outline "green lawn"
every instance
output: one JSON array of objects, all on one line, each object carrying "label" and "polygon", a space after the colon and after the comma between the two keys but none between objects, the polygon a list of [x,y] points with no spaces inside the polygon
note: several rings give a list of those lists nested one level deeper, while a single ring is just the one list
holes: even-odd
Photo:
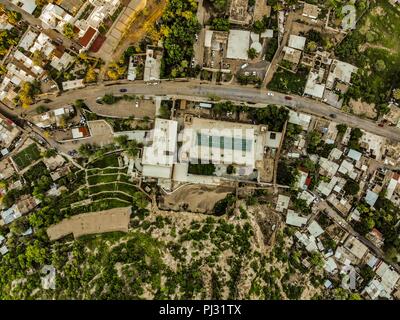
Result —
[{"label": "green lawn", "polygon": [[94,161],[88,165],[88,168],[100,168],[115,167],[119,167],[118,156],[117,154],[111,154],[104,156]]},{"label": "green lawn", "polygon": [[12,157],[13,161],[17,164],[18,168],[21,170],[40,158],[41,158],[40,152],[36,144],[34,143],[24,149],[14,156]]},{"label": "green lawn", "polygon": [[89,212],[93,212],[105,210],[120,207],[126,207],[131,205],[127,202],[122,200],[112,199],[104,199],[99,201],[98,201],[89,205],[85,206],[76,207],[72,209],[70,209],[70,213],[74,215],[77,214]]},{"label": "green lawn", "polygon": [[116,174],[112,174],[108,175],[96,175],[90,176],[88,177],[88,181],[89,185],[95,185],[99,183],[110,183],[118,181],[118,175]]},{"label": "green lawn", "polygon": [[105,191],[116,191],[117,189],[117,183],[107,183],[109,184],[105,184],[94,186],[89,187],[90,194],[92,194]]},{"label": "green lawn", "polygon": [[93,201],[94,200],[98,200],[106,198],[117,198],[124,201],[131,202],[132,202],[132,197],[126,195],[120,192],[116,192],[110,192],[98,194],[91,197]]},{"label": "green lawn", "polygon": [[117,185],[118,189],[116,190],[122,191],[128,194],[133,195],[134,195],[134,193],[138,192],[138,190],[134,185],[130,185],[122,183],[120,183]]}]

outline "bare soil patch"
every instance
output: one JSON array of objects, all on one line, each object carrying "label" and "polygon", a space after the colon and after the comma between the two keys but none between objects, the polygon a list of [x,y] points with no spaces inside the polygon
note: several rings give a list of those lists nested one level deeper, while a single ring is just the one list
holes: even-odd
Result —
[{"label": "bare soil patch", "polygon": [[375,104],[370,104],[363,102],[360,100],[355,100],[351,99],[349,103],[350,107],[354,114],[359,115],[363,115],[366,117],[370,119],[374,119],[377,115],[375,107]]},{"label": "bare soil patch", "polygon": [[80,214],[63,220],[59,223],[51,226],[47,229],[47,233],[51,241],[59,239],[67,235],[72,233],[75,239],[83,235],[111,232],[117,231],[128,232],[128,227],[130,219],[131,209],[129,206],[124,208],[117,208],[96,212]]},{"label": "bare soil patch", "polygon": [[163,210],[170,210],[179,211],[183,210],[192,212],[203,213],[211,213],[216,202],[226,197],[226,195],[234,191],[233,187],[218,187],[199,185],[189,185],[181,188],[171,194],[163,196],[160,200],[159,206]]}]

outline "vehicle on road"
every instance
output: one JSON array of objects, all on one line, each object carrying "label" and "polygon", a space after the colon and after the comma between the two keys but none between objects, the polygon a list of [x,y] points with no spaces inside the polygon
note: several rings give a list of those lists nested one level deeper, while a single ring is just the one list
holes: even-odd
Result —
[{"label": "vehicle on road", "polygon": [[96,99],[96,103],[101,104],[103,104],[102,97],[97,97]]},{"label": "vehicle on road", "polygon": [[330,114],[329,113],[329,117],[334,118],[336,118],[336,114],[332,114],[334,113]]},{"label": "vehicle on road", "polygon": [[125,88],[123,88],[118,91],[122,92],[127,92],[127,89]]},{"label": "vehicle on road", "polygon": [[44,98],[44,103],[48,103],[52,102],[52,100],[47,98],[45,100]]},{"label": "vehicle on road", "polygon": [[292,100],[292,97],[288,96],[285,96],[285,99],[288,100]]},{"label": "vehicle on road", "polygon": [[267,92],[267,95],[269,96],[273,96],[275,95],[271,92]]},{"label": "vehicle on road", "polygon": [[139,102],[137,100],[135,103],[135,107],[138,108],[139,106]]}]

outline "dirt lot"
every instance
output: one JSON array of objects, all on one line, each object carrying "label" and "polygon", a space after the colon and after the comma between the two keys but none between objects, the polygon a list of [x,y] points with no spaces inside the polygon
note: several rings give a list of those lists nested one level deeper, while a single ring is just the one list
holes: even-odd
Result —
[{"label": "dirt lot", "polygon": [[[112,127],[104,120],[97,120],[95,121],[88,121],[88,126],[92,135],[88,138],[77,140],[64,142],[60,145],[60,149],[64,152],[68,152],[70,150],[77,150],[81,144],[88,144],[86,143],[95,144],[102,146],[113,142],[114,133]],[[54,136],[59,142],[58,136]],[[72,135],[68,138],[72,139]]]},{"label": "dirt lot", "polygon": [[225,186],[217,187],[198,185],[188,185],[178,189],[170,195],[165,195],[161,200],[159,204],[160,209],[165,210],[171,210],[178,211],[182,210],[184,206],[188,206],[185,211],[203,213],[210,213],[213,209],[216,202],[226,197],[226,195],[234,191],[232,187]]},{"label": "dirt lot", "polygon": [[369,104],[361,102],[360,100],[356,101],[352,99],[351,99],[349,103],[350,107],[354,114],[359,115],[363,115],[368,118],[370,119],[374,119],[377,115],[374,104]]},{"label": "dirt lot", "polygon": [[116,208],[103,211],[80,214],[64,220],[57,224],[51,226],[47,229],[47,233],[51,241],[59,239],[71,233],[77,238],[83,235],[100,233],[117,231],[128,232],[128,227],[130,219],[131,210],[130,206],[125,208]]},{"label": "dirt lot", "polygon": [[87,102],[89,109],[99,115],[120,118],[125,118],[134,117],[138,119],[143,119],[144,117],[148,117],[154,120],[156,109],[155,102],[152,100],[138,100],[138,107],[136,107],[135,101],[126,101],[122,100],[112,105],[98,104],[94,101],[89,101]]},{"label": "dirt lot", "polygon": [[256,232],[256,237],[263,250],[267,248],[272,246],[275,240],[276,230],[279,230],[282,222],[282,217],[277,213],[269,208],[268,205],[257,205],[252,207],[248,208],[249,213],[253,215],[258,228],[255,228]]}]

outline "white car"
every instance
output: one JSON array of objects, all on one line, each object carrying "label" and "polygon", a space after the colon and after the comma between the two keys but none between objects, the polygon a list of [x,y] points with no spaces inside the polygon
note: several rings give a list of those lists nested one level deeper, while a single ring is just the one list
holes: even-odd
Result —
[{"label": "white car", "polygon": [[137,100],[135,103],[135,107],[138,108],[139,106],[139,102]]},{"label": "white car", "polygon": [[271,92],[267,92],[267,95],[269,96],[273,96],[275,95]]}]

